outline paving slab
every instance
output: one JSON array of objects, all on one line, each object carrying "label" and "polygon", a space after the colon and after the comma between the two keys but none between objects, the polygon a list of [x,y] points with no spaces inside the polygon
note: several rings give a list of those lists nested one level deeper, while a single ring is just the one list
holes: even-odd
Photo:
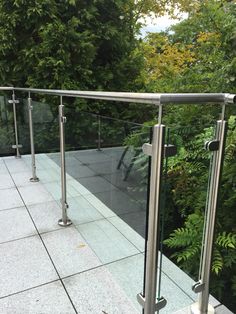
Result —
[{"label": "paving slab", "polygon": [[23,198],[26,205],[28,205],[42,203],[50,201],[53,201],[53,197],[52,196],[45,188],[41,183],[34,183],[31,185],[20,187],[18,188],[19,192]]},{"label": "paving slab", "polygon": [[139,251],[107,220],[105,218],[104,220],[100,220],[86,224],[79,225],[77,228],[83,237],[99,258],[103,263],[108,263],[129,256],[139,253]]},{"label": "paving slab", "polygon": [[14,157],[5,157],[4,160],[6,165],[8,169],[11,173],[22,172],[26,172],[30,170],[29,166],[21,159],[17,159]]},{"label": "paving slab", "polygon": [[11,173],[12,177],[14,182],[17,187],[28,185],[31,185],[35,183],[36,182],[30,182],[30,178],[32,177],[32,173],[29,169],[28,171],[22,172]]},{"label": "paving slab", "polygon": [[100,162],[89,164],[89,168],[93,170],[94,172],[95,173],[101,175],[114,173],[119,174],[121,175],[122,171],[117,169],[117,162],[111,159],[109,160]]},{"label": "paving slab", "polygon": [[7,242],[5,241],[10,241],[29,236],[31,236],[38,233],[37,232],[29,215],[25,207],[21,207],[17,208],[5,210],[0,211],[0,220],[2,223],[3,228],[0,228],[0,243]]},{"label": "paving slab", "polygon": [[115,217],[108,218],[109,222],[110,222],[127,238],[140,252],[144,252],[145,248],[145,241],[143,237],[132,228],[123,220],[119,217],[117,216],[113,216]]},{"label": "paving slab", "polygon": [[1,299],[0,300],[0,313],[3,314],[66,314],[76,314],[69,299],[60,281],[57,281],[35,288]]},{"label": "paving slab", "polygon": [[88,245],[75,228],[72,226],[65,229],[58,230],[48,233],[42,235],[43,240],[56,267],[61,277],[64,277],[90,269],[101,265],[101,263],[97,257]]},{"label": "paving slab", "polygon": [[88,164],[96,163],[105,161],[111,159],[111,157],[107,155],[102,151],[98,151],[95,149],[93,150],[89,150],[79,151],[75,152],[74,156],[80,161],[83,163]]},{"label": "paving slab", "polygon": [[16,188],[12,188],[8,189],[0,190],[0,201],[1,199],[0,206],[0,210],[7,209],[24,206],[23,202]]},{"label": "paving slab", "polygon": [[216,314],[233,314],[233,312],[231,312],[228,308],[223,305],[220,305],[220,306],[216,308]]},{"label": "paving slab", "polygon": [[41,169],[37,170],[37,175],[40,180],[40,182],[44,183],[53,182],[55,181],[60,182],[61,176],[59,171],[55,171],[57,170],[54,168],[50,169]]},{"label": "paving slab", "polygon": [[116,188],[103,178],[99,176],[97,176],[93,177],[82,178],[79,180],[80,184],[81,184],[92,193],[97,193],[105,191],[111,191],[115,189],[117,189]]},{"label": "paving slab", "polygon": [[105,218],[110,217],[116,216],[116,214],[107,206],[100,200],[94,195],[90,193],[91,194],[85,194],[84,197],[87,200],[102,214]]},{"label": "paving slab", "polygon": [[120,215],[119,216],[120,218],[135,231],[144,239],[146,234],[146,228],[147,220],[146,222],[147,216],[146,218],[147,214],[145,210],[142,210],[134,212]]},{"label": "paving slab", "polygon": [[109,156],[118,160],[119,161],[126,147],[124,145],[123,147],[119,147],[105,148],[103,150],[104,154],[108,155]]},{"label": "paving slab", "polygon": [[10,175],[8,174],[10,173],[3,173],[1,174],[0,172],[0,189],[4,189],[11,188],[15,187],[15,185]]},{"label": "paving slab", "polygon": [[67,173],[77,179],[89,177],[93,177],[97,174],[95,172],[88,167],[84,165],[79,164],[75,166],[67,165],[66,163],[66,169]]},{"label": "paving slab", "polygon": [[102,313],[117,314],[136,314],[140,313],[134,307],[130,301],[115,280],[109,271],[102,267],[102,268],[95,269],[87,272],[64,279],[64,283],[77,310],[78,314],[83,314],[87,313],[94,314]]},{"label": "paving slab", "polygon": [[15,293],[58,279],[58,277],[53,266],[39,237],[37,236],[30,237],[11,242],[0,244],[0,297]]},{"label": "paving slab", "polygon": [[135,200],[127,195],[127,194],[123,192],[118,189],[112,189],[112,190],[100,192],[101,193],[94,193],[95,196],[100,200],[117,215],[121,215],[122,214],[132,212],[139,211],[143,208],[139,205],[141,204]]},{"label": "paving slab", "polygon": [[68,211],[68,215],[73,222],[74,224],[78,225],[83,223],[87,223],[93,221],[101,219],[104,219],[104,215],[103,217],[100,212],[87,200],[82,196],[77,197],[73,198],[68,198],[68,204],[69,206]]},{"label": "paving slab", "polygon": [[0,164],[0,174],[5,174],[9,173],[7,168],[3,160],[4,159],[1,159]]},{"label": "paving slab", "polygon": [[[126,294],[132,301],[137,310],[140,309],[140,305],[138,303],[136,299],[136,295],[142,292],[143,286],[144,260],[143,254],[138,254],[138,255],[131,257],[106,265],[106,267],[112,274],[120,285],[124,290]],[[161,296],[163,296],[167,299],[167,303],[166,307],[162,311],[163,313],[167,314],[173,314],[175,311],[193,303],[192,299],[190,298],[172,282],[169,278],[162,274]]]},{"label": "paving slab", "polygon": [[58,221],[62,216],[62,210],[59,204],[55,201],[50,201],[52,202],[46,202],[37,204],[29,205],[27,206],[30,213],[39,232],[41,233],[48,232],[54,230],[60,229],[62,228],[58,225]]}]

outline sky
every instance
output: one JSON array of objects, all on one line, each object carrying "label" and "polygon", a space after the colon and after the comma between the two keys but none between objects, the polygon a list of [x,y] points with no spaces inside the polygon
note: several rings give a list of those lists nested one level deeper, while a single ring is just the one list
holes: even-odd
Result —
[{"label": "sky", "polygon": [[[146,22],[145,20],[146,25],[141,30],[141,36],[143,37],[145,36],[147,32],[158,32],[166,30],[169,27],[179,22],[179,20],[177,19],[171,19],[168,15],[164,15],[166,16],[155,18],[146,18]],[[187,14],[181,14],[181,20],[185,19],[187,16]]]}]

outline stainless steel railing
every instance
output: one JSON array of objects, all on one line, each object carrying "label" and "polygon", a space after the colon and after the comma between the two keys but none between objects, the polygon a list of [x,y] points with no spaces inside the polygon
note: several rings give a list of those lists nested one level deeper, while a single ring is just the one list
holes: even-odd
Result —
[{"label": "stainless steel railing", "polygon": [[0,87],[0,90],[11,91],[16,91],[29,92],[39,94],[45,94],[59,96],[74,97],[91,99],[112,101],[125,102],[130,102],[150,104],[154,104],[158,105],[160,104],[187,104],[220,103],[236,103],[236,95],[232,94],[222,93],[186,93],[178,94],[144,93],[115,92],[89,91],[64,90],[42,89],[27,88],[11,87]]},{"label": "stainless steel railing", "polygon": [[162,124],[162,106],[169,104],[216,104],[222,106],[222,120],[217,122],[217,131],[215,140],[217,143],[216,148],[213,153],[213,163],[207,213],[205,240],[202,254],[203,258],[202,263],[201,279],[194,287],[195,292],[199,293],[199,303],[192,305],[192,313],[207,313],[213,310],[208,307],[209,297],[209,286],[211,262],[211,257],[213,246],[213,238],[220,177],[224,147],[226,122],[224,119],[224,113],[225,105],[230,104],[236,104],[236,95],[224,93],[193,94],[189,93],[183,94],[131,93],[90,91],[60,90],[40,89],[9,87],[0,87],[0,91],[12,91],[12,99],[15,131],[16,149],[16,157],[20,156],[19,150],[20,146],[18,142],[17,121],[15,106],[17,103],[15,96],[16,91],[24,92],[28,93],[29,126],[30,130],[31,153],[32,159],[32,182],[38,182],[36,172],[34,142],[32,111],[32,103],[31,94],[43,94],[59,96],[60,102],[58,107],[59,113],[60,139],[61,167],[61,191],[62,219],[58,220],[61,226],[67,226],[72,223],[67,216],[66,173],[65,152],[65,130],[64,126],[66,119],[64,112],[63,97],[73,97],[120,102],[151,104],[155,105],[159,107],[159,120],[158,124],[154,126],[152,144],[146,144],[143,151],[152,158],[151,168],[150,195],[149,213],[147,243],[145,275],[145,289],[144,294],[138,294],[138,300],[144,310],[144,314],[153,314],[165,306],[166,302],[164,297],[156,301],[157,276],[159,241],[160,200],[161,194],[161,189],[162,167],[165,149],[164,144],[165,125]]}]

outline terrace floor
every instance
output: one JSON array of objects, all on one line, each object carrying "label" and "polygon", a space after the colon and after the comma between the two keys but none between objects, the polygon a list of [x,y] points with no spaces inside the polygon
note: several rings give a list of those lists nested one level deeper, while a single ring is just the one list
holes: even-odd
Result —
[{"label": "terrace floor", "polygon": [[[60,179],[59,154],[38,154],[36,158],[37,162],[37,174],[40,179],[38,183],[29,183],[31,162],[30,156],[26,155],[19,159],[12,157],[0,158],[0,219],[2,223],[0,230],[0,314],[48,314],[55,313],[130,314],[141,313],[141,308],[136,299],[136,295],[142,291],[144,262],[145,196],[145,184],[141,190],[135,189],[138,174],[131,173],[126,183],[122,178],[122,170],[117,170],[117,163],[124,148],[108,148],[101,151],[91,150],[70,152],[66,154],[69,215],[73,223],[70,227],[64,228],[58,226],[57,221],[61,218],[60,197]],[[161,294],[168,300],[167,306],[159,312],[164,313],[189,313],[189,305],[196,301],[196,296],[191,290],[192,280],[167,258],[163,255],[162,280]],[[216,308],[216,313],[232,313],[212,297],[211,302]]]}]

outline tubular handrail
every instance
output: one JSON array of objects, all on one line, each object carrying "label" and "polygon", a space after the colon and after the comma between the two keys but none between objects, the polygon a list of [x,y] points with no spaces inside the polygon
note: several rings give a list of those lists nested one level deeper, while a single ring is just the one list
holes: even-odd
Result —
[{"label": "tubular handrail", "polygon": [[18,91],[51,95],[71,97],[91,99],[104,100],[124,102],[129,102],[151,104],[157,105],[162,104],[194,104],[215,103],[220,104],[224,103],[227,104],[231,104],[236,103],[236,94],[222,93],[168,93],[164,94],[160,93],[142,93],[120,92],[89,91],[72,90],[40,89],[30,88],[8,87],[0,87],[0,90],[7,91]]}]

